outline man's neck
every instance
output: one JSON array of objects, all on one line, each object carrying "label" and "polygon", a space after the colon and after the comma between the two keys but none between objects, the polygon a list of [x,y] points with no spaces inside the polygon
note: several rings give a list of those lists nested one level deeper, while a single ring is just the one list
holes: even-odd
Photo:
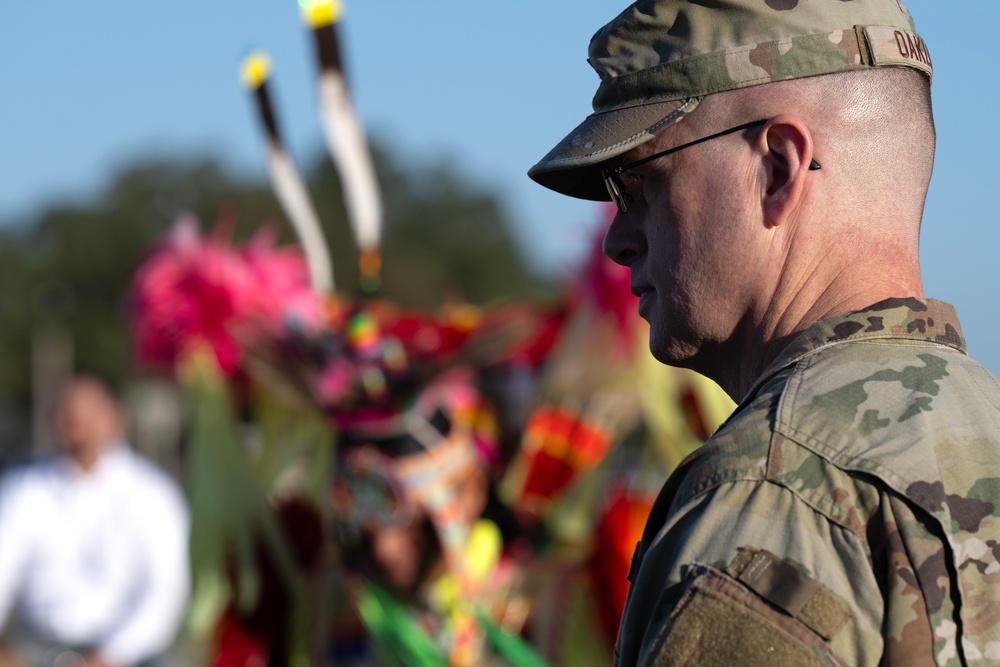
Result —
[{"label": "man's neck", "polygon": [[84,474],[89,474],[95,471],[100,464],[101,460],[109,451],[115,447],[117,441],[111,441],[95,446],[91,446],[75,450],[68,452],[69,458],[77,469]]},{"label": "man's neck", "polygon": [[721,344],[703,348],[685,366],[708,377],[716,382],[735,403],[739,404],[764,372],[794,338],[798,336],[801,331],[766,338],[735,335],[729,340]]},{"label": "man's neck", "polygon": [[732,363],[713,370],[719,370],[718,377],[708,373],[736,402],[740,402],[791,342],[815,324],[825,319],[859,311],[890,297],[912,297],[923,298],[922,286],[918,284],[908,286],[901,284],[888,285],[878,289],[858,290],[850,294],[839,293],[835,298],[832,293],[821,296],[804,307],[795,308],[792,304],[783,309],[770,312],[770,317],[762,319],[759,323],[741,326],[733,340],[743,342],[738,346],[733,346]]}]

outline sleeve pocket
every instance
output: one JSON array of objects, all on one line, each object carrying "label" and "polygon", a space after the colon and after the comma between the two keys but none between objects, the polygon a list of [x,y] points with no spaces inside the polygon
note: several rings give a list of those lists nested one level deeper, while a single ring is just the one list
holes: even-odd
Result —
[{"label": "sleeve pocket", "polygon": [[[724,572],[706,565],[692,565],[684,580],[682,593],[655,640],[649,645],[652,651],[640,660],[641,664],[657,667],[716,667],[737,665],[741,667],[772,667],[779,666],[826,667],[842,665],[808,618],[797,617],[764,598],[761,594]],[[817,591],[833,594],[821,587]]]}]

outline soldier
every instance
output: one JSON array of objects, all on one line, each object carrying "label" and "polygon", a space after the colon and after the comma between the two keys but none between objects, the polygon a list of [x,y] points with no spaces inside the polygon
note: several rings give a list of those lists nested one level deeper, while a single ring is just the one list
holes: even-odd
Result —
[{"label": "soldier", "polygon": [[589,61],[601,78],[592,114],[528,172],[540,184],[570,196],[615,202],[619,212],[605,239],[605,253],[630,269],[632,290],[640,297],[639,312],[650,324],[650,348],[659,361],[700,371],[718,382],[740,404],[726,423],[669,477],[652,511],[630,567],[631,587],[615,650],[619,665],[1000,665],[1000,388],[997,378],[969,357],[953,307],[924,297],[918,263],[918,234],[933,161],[935,138],[930,101],[931,58],[901,0],[730,0],[639,0],[600,30],[590,42]]}]

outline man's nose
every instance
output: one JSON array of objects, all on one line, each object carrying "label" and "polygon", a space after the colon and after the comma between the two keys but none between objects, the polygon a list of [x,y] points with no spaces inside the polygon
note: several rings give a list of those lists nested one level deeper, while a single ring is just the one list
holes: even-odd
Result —
[{"label": "man's nose", "polygon": [[633,220],[629,220],[629,214],[617,213],[614,218],[605,236],[603,243],[603,252],[613,261],[624,266],[628,266],[641,254],[645,251],[645,242],[641,233],[636,227]]}]

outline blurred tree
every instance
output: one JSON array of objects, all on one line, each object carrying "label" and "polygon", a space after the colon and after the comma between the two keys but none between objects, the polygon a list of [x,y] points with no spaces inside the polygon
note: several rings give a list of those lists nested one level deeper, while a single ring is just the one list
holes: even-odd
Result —
[{"label": "blurred tree", "polygon": [[[216,225],[243,239],[264,224],[276,226],[285,242],[293,237],[269,188],[264,183],[234,176],[210,158],[190,161],[144,160],[122,170],[107,190],[89,202],[55,205],[34,219],[0,229],[0,408],[0,465],[3,450],[28,438],[31,379],[31,335],[41,326],[64,328],[72,334],[76,371],[98,373],[120,387],[134,371],[125,315],[125,295],[134,270],[154,242],[168,230],[178,215],[191,211],[207,230]],[[375,161],[385,199],[386,217],[383,258],[384,277],[381,295],[409,306],[432,307],[455,295],[479,303],[551,294],[549,285],[529,268],[511,233],[511,226],[498,194],[474,186],[451,166],[403,166],[376,148]],[[333,253],[338,291],[350,295],[356,290],[355,244],[346,224],[339,181],[328,159],[318,159],[306,174]]]}]

